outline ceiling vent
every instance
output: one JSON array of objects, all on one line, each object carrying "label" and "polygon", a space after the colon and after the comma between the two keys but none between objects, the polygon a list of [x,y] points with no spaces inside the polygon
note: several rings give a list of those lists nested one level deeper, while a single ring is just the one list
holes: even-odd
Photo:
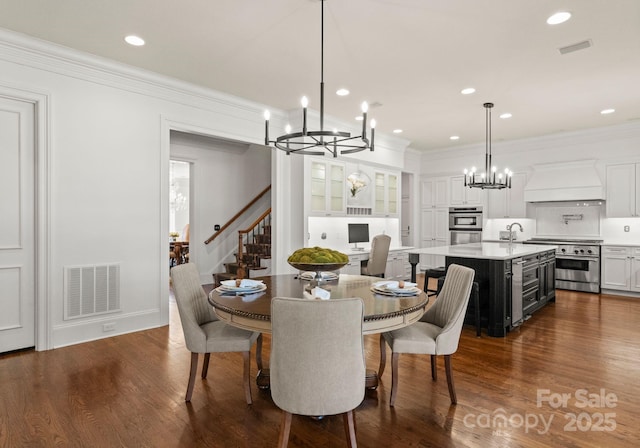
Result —
[{"label": "ceiling vent", "polygon": [[589,39],[584,41],[580,42],[574,44],[559,48],[558,50],[562,55],[573,52],[589,48],[593,45],[591,40]]}]

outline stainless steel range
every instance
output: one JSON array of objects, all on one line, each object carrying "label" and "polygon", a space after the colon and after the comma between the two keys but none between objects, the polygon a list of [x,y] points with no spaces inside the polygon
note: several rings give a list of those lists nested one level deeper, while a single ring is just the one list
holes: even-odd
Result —
[{"label": "stainless steel range", "polygon": [[600,247],[603,240],[565,240],[545,238],[533,238],[523,243],[557,245],[556,254],[556,288],[563,289],[595,293],[600,293]]}]

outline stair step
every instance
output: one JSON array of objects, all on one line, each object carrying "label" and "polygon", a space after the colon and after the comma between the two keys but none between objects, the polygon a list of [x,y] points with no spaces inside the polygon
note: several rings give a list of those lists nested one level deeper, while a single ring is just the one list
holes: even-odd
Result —
[{"label": "stair step", "polygon": [[271,235],[269,234],[257,234],[259,235],[254,235],[254,242],[257,244],[266,244],[270,245],[271,243]]},{"label": "stair step", "polygon": [[235,276],[239,267],[238,263],[234,262],[230,262],[232,263],[224,263],[224,264],[226,271],[225,273],[227,274],[231,274]]}]

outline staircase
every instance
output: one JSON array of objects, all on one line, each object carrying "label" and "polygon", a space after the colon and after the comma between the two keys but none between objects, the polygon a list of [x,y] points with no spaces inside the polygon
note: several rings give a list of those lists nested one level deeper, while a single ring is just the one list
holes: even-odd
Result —
[{"label": "staircase", "polygon": [[[214,286],[219,286],[221,281],[240,278],[251,278],[251,271],[265,270],[269,268],[262,265],[262,260],[271,259],[271,209],[270,207],[246,229],[238,231],[238,249],[235,255],[235,262],[224,263],[225,272],[213,273]],[[257,201],[271,190],[271,184],[250,201],[227,222],[206,240],[204,244],[210,244],[235,222],[239,218],[243,216]]]},{"label": "staircase", "polygon": [[269,209],[248,229],[238,231],[239,244],[238,251],[235,255],[236,259],[234,262],[224,263],[225,268],[225,272],[213,273],[214,286],[219,286],[221,281],[242,278],[248,278],[252,277],[252,271],[266,270],[268,268],[262,265],[262,260],[271,259],[271,209]]}]

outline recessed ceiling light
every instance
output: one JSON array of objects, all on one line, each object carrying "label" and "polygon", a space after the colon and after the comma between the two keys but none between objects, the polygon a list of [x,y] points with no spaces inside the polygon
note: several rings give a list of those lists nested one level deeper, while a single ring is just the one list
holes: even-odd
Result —
[{"label": "recessed ceiling light", "polygon": [[504,113],[499,116],[502,119],[507,119],[512,117],[512,114],[510,113]]},{"label": "recessed ceiling light", "polygon": [[393,132],[394,133],[398,134],[403,132],[403,130],[401,129],[394,129]]},{"label": "recessed ceiling light", "polygon": [[616,110],[611,108],[609,109],[605,109],[600,112],[600,113],[604,115],[614,113],[615,111]]},{"label": "recessed ceiling light", "polygon": [[460,92],[464,95],[466,95],[474,93],[476,90],[475,88],[469,87],[467,88],[465,88]]},{"label": "recessed ceiling light", "polygon": [[450,140],[458,140],[460,137],[456,135],[454,135],[450,137]]},{"label": "recessed ceiling light", "polygon": [[134,35],[130,35],[125,37],[125,41],[129,44],[135,46],[143,46],[145,43],[144,39]]},{"label": "recessed ceiling light", "polygon": [[565,22],[571,18],[571,13],[567,12],[557,12],[549,17],[546,22],[550,25],[555,25],[560,24]]},{"label": "recessed ceiling light", "polygon": [[346,96],[350,94],[349,90],[345,88],[342,88],[338,90],[337,89],[336,94],[339,96]]},{"label": "recessed ceiling light", "polygon": [[361,116],[358,116],[354,118],[356,119],[354,120],[361,121],[363,120],[363,117]]}]

